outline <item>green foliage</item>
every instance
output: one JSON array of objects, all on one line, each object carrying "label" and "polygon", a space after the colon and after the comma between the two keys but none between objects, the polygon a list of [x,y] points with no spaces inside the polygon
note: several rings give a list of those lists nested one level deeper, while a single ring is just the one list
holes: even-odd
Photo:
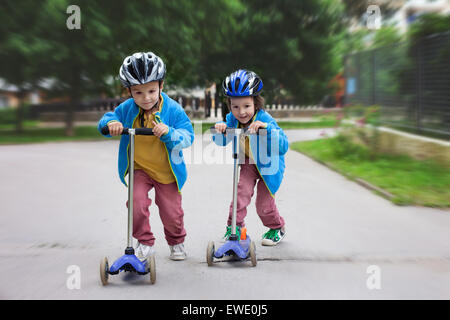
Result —
[{"label": "green foliage", "polygon": [[234,58],[236,67],[244,66],[253,70],[260,74],[264,80],[266,94],[270,100],[280,97],[281,89],[284,89],[300,103],[316,103],[327,91],[328,81],[340,70],[332,56],[338,35],[342,32],[342,16],[343,8],[339,2],[326,0],[319,1],[307,0],[303,1],[287,0],[280,1],[260,0],[245,1],[247,12],[241,14],[243,29],[230,53]]},{"label": "green foliage", "polygon": [[[23,86],[24,90],[40,86],[42,79],[53,79],[49,96],[69,97],[75,106],[80,99],[96,96],[101,92],[110,95],[119,95],[121,88],[118,81],[118,70],[125,56],[138,51],[153,51],[162,57],[167,65],[166,85],[172,85],[188,87],[209,85],[213,82],[220,83],[226,75],[238,68],[252,69],[261,75],[264,80],[266,98],[279,98],[283,96],[295,97],[298,103],[317,103],[329,89],[326,83],[340,70],[341,61],[337,53],[343,30],[342,16],[343,4],[336,0],[282,0],[278,1],[260,0],[195,0],[165,1],[161,0],[119,1],[100,0],[96,1],[79,0],[72,2],[68,0],[24,1],[3,0],[1,14],[0,38],[1,42],[0,58],[8,63],[1,66],[0,75],[10,83]],[[65,10],[72,4],[79,5],[81,12],[81,30],[69,30],[65,24],[69,15]]]},{"label": "green foliage", "polygon": [[340,145],[335,147],[336,149],[336,153],[342,156],[346,156],[351,153],[362,154],[357,150],[353,150],[355,144],[354,139],[358,139],[367,149],[368,151],[363,153],[368,156],[368,160],[374,161],[379,156],[379,131],[381,107],[376,105],[372,106],[354,105],[351,105],[344,107],[344,119],[347,120],[353,121],[356,123],[351,126],[341,127],[338,137]]},{"label": "green foliage", "polygon": [[11,124],[15,123],[15,110],[11,108],[7,108],[9,109],[1,109],[0,112],[0,124],[3,125],[7,124]]},{"label": "green foliage", "polygon": [[424,37],[432,34],[446,32],[450,31],[450,15],[442,15],[434,13],[429,13],[423,15],[419,17],[417,21],[412,24],[408,31],[408,37],[414,41]]},{"label": "green foliage", "polygon": [[335,141],[336,143],[332,145],[330,149],[336,158],[345,159],[349,161],[355,161],[355,162],[363,160],[369,160],[369,156],[365,148],[352,142],[350,137],[346,135],[340,134],[336,136]]},{"label": "green foliage", "polygon": [[402,37],[396,27],[392,26],[384,26],[379,29],[376,32],[373,40],[372,47],[377,48],[375,47],[379,47],[386,46],[396,44],[402,40]]}]

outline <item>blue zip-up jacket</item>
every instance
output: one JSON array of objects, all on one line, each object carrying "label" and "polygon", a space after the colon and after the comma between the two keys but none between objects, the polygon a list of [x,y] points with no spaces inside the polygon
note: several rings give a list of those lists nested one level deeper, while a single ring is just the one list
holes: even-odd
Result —
[{"label": "blue zip-up jacket", "polygon": [[[261,108],[255,116],[253,121],[260,121],[267,124],[267,135],[264,134],[264,130],[259,129],[263,134],[255,135],[250,135],[250,152],[257,168],[265,184],[272,196],[277,192],[281,184],[284,175],[285,165],[284,154],[287,152],[289,145],[287,137],[283,131],[278,125],[271,115],[266,112]],[[231,136],[220,134],[213,134],[213,141],[220,146],[224,146],[233,140]],[[238,121],[231,112],[226,115],[226,123],[227,127],[236,128],[240,125]]]},{"label": "blue zip-up jacket", "polygon": [[[163,100],[161,110],[156,113],[156,117],[159,116],[160,120],[169,127],[168,133],[159,138],[165,145],[169,160],[170,166],[176,180],[179,193],[187,180],[187,172],[185,163],[183,157],[182,149],[190,146],[194,139],[194,134],[192,124],[182,107],[174,100],[169,97],[162,91],[161,94]],[[98,124],[98,129],[100,133],[102,128],[112,121],[119,121],[127,128],[133,128],[140,111],[140,107],[135,103],[133,97],[121,103],[113,112],[106,113],[100,120]],[[121,181],[126,185],[125,176],[127,175],[129,167],[129,155],[128,151],[129,145],[129,139],[128,135],[123,135],[120,140],[118,162],[118,170]],[[105,136],[111,137],[109,134]]]}]

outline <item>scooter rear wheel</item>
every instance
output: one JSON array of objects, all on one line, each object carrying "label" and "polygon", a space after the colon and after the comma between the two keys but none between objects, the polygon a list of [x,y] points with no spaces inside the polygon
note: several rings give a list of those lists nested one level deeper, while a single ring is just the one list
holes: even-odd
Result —
[{"label": "scooter rear wheel", "polygon": [[155,258],[153,255],[147,258],[147,264],[149,269],[150,277],[150,283],[153,284],[156,282],[156,265]]},{"label": "scooter rear wheel", "polygon": [[107,285],[108,283],[108,279],[109,275],[108,272],[109,268],[108,259],[105,257],[101,260],[100,265],[100,278],[103,286]]}]

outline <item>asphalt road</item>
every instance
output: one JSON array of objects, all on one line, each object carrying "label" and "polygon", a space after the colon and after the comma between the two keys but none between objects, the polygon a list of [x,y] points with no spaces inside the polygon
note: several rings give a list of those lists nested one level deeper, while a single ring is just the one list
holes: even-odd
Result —
[{"label": "asphalt road", "polygon": [[[397,206],[301,154],[290,150],[286,156],[286,175],[276,198],[279,209],[286,222],[287,236],[277,247],[261,247],[260,239],[265,229],[256,214],[253,201],[246,220],[249,235],[256,241],[258,264],[252,268],[250,262],[218,262],[212,267],[207,267],[205,252],[209,240],[219,241],[224,232],[232,188],[232,162],[220,163],[214,155],[218,148],[210,145],[208,138],[202,145],[200,136],[196,136],[196,144],[186,152],[189,179],[182,192],[187,236],[185,243],[189,258],[180,262],[171,261],[155,203],[150,206],[152,228],[156,236],[156,260],[157,280],[154,285],[149,285],[149,277],[121,273],[111,277],[108,286],[102,287],[99,277],[99,260],[106,255],[112,261],[121,256],[126,245],[126,188],[120,183],[116,170],[118,141],[103,141],[0,146],[0,299],[450,299],[450,211],[429,208]],[[290,141],[320,138],[321,129],[287,131]],[[224,152],[218,158],[229,159]]]}]

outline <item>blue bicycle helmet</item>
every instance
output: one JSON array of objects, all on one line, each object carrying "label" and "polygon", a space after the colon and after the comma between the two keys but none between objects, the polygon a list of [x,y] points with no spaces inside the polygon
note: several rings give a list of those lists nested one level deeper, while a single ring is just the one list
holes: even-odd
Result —
[{"label": "blue bicycle helmet", "polygon": [[225,95],[229,97],[238,97],[255,96],[261,93],[263,87],[263,83],[261,79],[257,74],[253,72],[248,70],[244,70],[240,69],[227,76],[225,80],[223,81],[222,86]]}]

